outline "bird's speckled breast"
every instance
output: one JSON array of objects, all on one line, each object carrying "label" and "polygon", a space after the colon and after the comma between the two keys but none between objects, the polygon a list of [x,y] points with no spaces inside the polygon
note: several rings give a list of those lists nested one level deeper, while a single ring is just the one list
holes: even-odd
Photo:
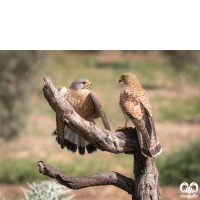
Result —
[{"label": "bird's speckled breast", "polygon": [[76,91],[74,90],[69,89],[66,94],[65,97],[66,99],[79,115],[83,118],[89,121],[92,121],[94,112],[94,104],[90,95],[90,90],[86,89]]}]

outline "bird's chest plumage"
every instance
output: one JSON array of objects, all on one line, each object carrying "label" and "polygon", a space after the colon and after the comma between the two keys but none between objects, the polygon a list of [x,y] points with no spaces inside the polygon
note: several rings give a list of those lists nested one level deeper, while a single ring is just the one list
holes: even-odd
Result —
[{"label": "bird's chest plumage", "polygon": [[92,118],[94,111],[94,105],[91,97],[90,92],[88,89],[84,89],[82,90],[77,91],[73,90],[68,90],[65,96],[66,99],[78,114],[83,118],[87,120],[93,119]]}]

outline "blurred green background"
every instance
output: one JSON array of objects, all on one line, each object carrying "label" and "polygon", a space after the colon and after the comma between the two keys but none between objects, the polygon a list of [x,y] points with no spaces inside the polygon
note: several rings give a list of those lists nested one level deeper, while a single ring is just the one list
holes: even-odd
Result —
[{"label": "blurred green background", "polygon": [[[43,77],[47,75],[57,88],[64,86],[69,87],[74,80],[80,78],[88,78],[92,84],[92,90],[96,91],[101,97],[104,110],[113,131],[124,124],[124,118],[119,106],[119,94],[123,85],[118,83],[120,75],[127,72],[135,74],[138,78],[143,88],[147,90],[153,110],[153,115],[158,137],[165,151],[155,159],[159,172],[159,181],[161,186],[171,185],[178,186],[184,181],[200,183],[200,72],[199,51],[0,51],[0,146],[0,188],[7,184],[11,185],[47,179],[37,171],[36,166],[37,161],[42,160],[63,171],[73,176],[82,176],[97,172],[117,171],[127,176],[134,178],[133,172],[133,156],[122,154],[116,155],[100,151],[95,155],[87,155],[83,157],[77,154],[72,154],[59,148],[51,134],[55,128],[55,114],[43,96]],[[102,126],[101,122],[98,118],[97,125]],[[19,198],[15,195],[13,199]],[[132,126],[131,121],[128,126]]]}]

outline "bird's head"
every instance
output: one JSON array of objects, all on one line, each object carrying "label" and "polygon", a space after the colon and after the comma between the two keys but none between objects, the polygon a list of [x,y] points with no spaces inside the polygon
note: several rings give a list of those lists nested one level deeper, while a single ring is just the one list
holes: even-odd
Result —
[{"label": "bird's head", "polygon": [[89,81],[89,80],[82,78],[80,79],[78,79],[73,82],[70,87],[71,89],[75,90],[90,89],[90,85],[92,85]]},{"label": "bird's head", "polygon": [[124,73],[124,74],[120,76],[119,83],[122,82],[124,82],[124,85],[127,85],[131,83],[132,84],[139,84],[139,82],[137,78],[134,74],[128,73]]}]

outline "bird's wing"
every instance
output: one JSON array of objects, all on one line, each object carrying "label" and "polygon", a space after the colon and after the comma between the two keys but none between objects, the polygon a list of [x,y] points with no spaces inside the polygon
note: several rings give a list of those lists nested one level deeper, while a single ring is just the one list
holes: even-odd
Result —
[{"label": "bird's wing", "polygon": [[139,98],[141,102],[145,108],[148,112],[151,117],[152,117],[152,110],[150,102],[148,96],[147,92],[143,89],[142,90],[142,94]]},{"label": "bird's wing", "polygon": [[148,116],[148,119],[149,123],[147,123],[151,126],[149,126],[149,130],[151,130],[150,134],[149,132],[151,144],[150,147],[150,151],[152,155],[156,156],[160,154],[163,150],[157,137],[156,136],[156,132],[153,119],[152,116],[150,116],[147,112],[146,116]]},{"label": "bird's wing", "polygon": [[159,141],[156,136],[156,132],[153,119],[152,116],[152,110],[151,106],[147,93],[143,88],[142,91],[142,95],[138,98],[140,98],[141,102],[144,107],[145,114],[143,116],[146,125],[147,131],[148,129],[148,134],[150,138],[150,146],[149,150],[152,156],[156,156],[160,154],[162,152],[162,148]]},{"label": "bird's wing", "polygon": [[97,93],[93,91],[90,92],[97,98],[97,99],[101,107],[102,107],[102,104],[101,99]]},{"label": "bird's wing", "polygon": [[63,150],[64,146],[64,134],[65,124],[61,121],[60,120],[57,115],[56,113],[56,121],[57,135],[57,139],[58,143],[61,147]]},{"label": "bird's wing", "polygon": [[144,156],[152,157],[152,156],[149,150],[150,144],[151,143],[150,140],[147,130],[145,126],[145,124],[142,118],[140,119],[134,118],[131,114],[127,114],[130,119],[135,126],[136,128],[139,142],[141,151]]},{"label": "bird's wing", "polygon": [[92,91],[91,90],[90,94],[92,98],[95,108],[95,113],[98,113],[100,116],[104,125],[105,129],[110,130],[111,130],[110,127],[110,126],[107,119],[105,114],[102,108],[102,106],[100,98],[97,93],[96,93]]},{"label": "bird's wing", "polygon": [[131,114],[126,114],[128,115],[130,119],[136,127],[138,137],[141,151],[144,156],[153,157],[157,156],[158,155],[162,152],[162,149],[158,139],[157,140],[153,119],[148,113],[145,109],[145,112],[141,119],[134,118]]},{"label": "bird's wing", "polygon": [[[60,145],[63,150],[64,147],[64,136],[65,124],[62,122],[60,120],[57,115],[56,113],[56,122],[57,136],[57,140],[59,145]],[[63,96],[65,95],[68,89],[66,87],[62,87],[58,89],[59,93]]]}]

